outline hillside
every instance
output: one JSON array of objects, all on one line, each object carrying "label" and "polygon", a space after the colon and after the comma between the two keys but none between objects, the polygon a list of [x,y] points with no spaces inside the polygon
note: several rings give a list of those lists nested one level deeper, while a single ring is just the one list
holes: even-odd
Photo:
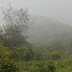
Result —
[{"label": "hillside", "polygon": [[72,37],[72,27],[66,24],[64,24],[58,21],[45,17],[39,16],[35,16],[37,17],[33,17],[31,18],[32,22],[30,31],[28,41],[33,42],[42,41],[46,41],[44,42],[48,41],[59,38],[63,39],[67,39]]}]

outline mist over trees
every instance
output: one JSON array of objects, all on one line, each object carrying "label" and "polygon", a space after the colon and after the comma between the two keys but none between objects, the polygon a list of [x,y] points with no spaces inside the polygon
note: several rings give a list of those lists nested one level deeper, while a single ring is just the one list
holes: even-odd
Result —
[{"label": "mist over trees", "polygon": [[27,32],[29,28],[29,15],[27,10],[21,8],[21,9],[18,10],[14,9],[9,3],[9,8],[5,10],[2,10],[4,18],[3,16],[3,19],[5,23],[6,24],[1,27],[0,28],[0,72],[19,72],[19,70],[16,65],[15,60],[16,62],[21,61],[28,61],[33,59],[33,57],[32,44],[28,43],[27,40]]},{"label": "mist over trees", "polygon": [[5,46],[10,48],[11,49],[15,47],[19,47],[25,44],[27,44],[26,38],[27,40],[27,34],[26,34],[28,30],[29,24],[29,15],[27,10],[22,9],[22,8],[18,10],[14,9],[13,8],[9,3],[9,8],[5,10],[2,10],[3,16],[4,16],[3,19],[5,23],[6,24],[2,26],[4,27],[0,27],[0,42]]},{"label": "mist over trees", "polygon": [[[72,71],[72,33],[71,35],[72,31],[72,27],[61,23],[59,22],[54,21],[56,22],[54,22],[50,20],[48,21],[47,19],[43,20],[45,19],[41,17],[37,18],[36,16],[36,25],[38,25],[36,29],[36,31],[35,32],[35,27],[32,31],[32,32],[35,37],[34,36],[34,40],[37,41],[36,43],[34,42],[29,41],[29,43],[27,39],[28,37],[27,33],[29,29],[30,21],[28,10],[26,9],[20,8],[22,9],[14,9],[11,5],[10,3],[9,6],[6,10],[4,10],[2,9],[3,16],[3,20],[5,24],[1,27],[0,28],[0,72],[64,72],[64,71],[66,72],[66,69],[64,68],[67,68],[67,72]],[[39,37],[40,39],[40,40],[38,39]],[[40,23],[40,28],[39,26]],[[35,38],[36,37],[37,35],[37,38]],[[33,32],[34,31],[34,34]],[[32,38],[33,40],[33,37]]]}]

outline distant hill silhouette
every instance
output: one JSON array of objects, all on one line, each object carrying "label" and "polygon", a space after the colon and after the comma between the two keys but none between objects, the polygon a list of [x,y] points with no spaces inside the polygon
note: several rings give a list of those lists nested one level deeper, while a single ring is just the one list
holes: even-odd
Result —
[{"label": "distant hill silhouette", "polygon": [[68,25],[67,25],[55,20],[47,18],[48,17],[38,16],[35,16],[31,17],[32,22],[31,27],[29,34],[29,36],[28,41],[32,42],[41,41],[48,41],[59,38],[64,39],[72,38],[72,27]]}]

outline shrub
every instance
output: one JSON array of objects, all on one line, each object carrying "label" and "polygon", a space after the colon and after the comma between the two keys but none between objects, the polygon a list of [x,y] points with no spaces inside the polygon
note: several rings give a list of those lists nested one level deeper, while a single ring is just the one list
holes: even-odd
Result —
[{"label": "shrub", "polygon": [[0,62],[0,72],[18,72],[18,68],[16,68],[16,66],[15,62],[11,61],[13,60],[7,59],[1,59]]},{"label": "shrub", "polygon": [[39,71],[42,72],[48,72],[48,71],[47,67],[43,67],[45,66],[41,67]]},{"label": "shrub", "polygon": [[47,66],[46,68],[43,63],[39,62],[37,63],[35,63],[34,67],[30,68],[29,71],[30,72],[48,72]]},{"label": "shrub", "polygon": [[48,72],[55,72],[55,68],[56,69],[54,65],[53,61],[47,61],[47,64]]},{"label": "shrub", "polygon": [[29,70],[29,72],[40,72],[38,67],[31,67]]},{"label": "shrub", "polygon": [[11,53],[11,49],[10,51],[7,47],[4,47],[4,46],[0,44],[0,59],[6,57],[10,57]]},{"label": "shrub", "polygon": [[43,64],[39,62],[34,65],[36,67],[43,67]]},{"label": "shrub", "polygon": [[61,56],[59,52],[55,51],[51,53],[53,61],[54,60],[61,60]]},{"label": "shrub", "polygon": [[40,62],[34,63],[36,64],[32,67],[30,67],[29,72],[55,72],[55,67],[53,61],[47,61],[45,65],[45,62],[44,64]]}]

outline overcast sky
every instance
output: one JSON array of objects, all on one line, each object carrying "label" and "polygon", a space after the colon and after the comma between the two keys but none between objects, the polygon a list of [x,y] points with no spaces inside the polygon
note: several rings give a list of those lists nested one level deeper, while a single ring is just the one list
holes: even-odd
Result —
[{"label": "overcast sky", "polygon": [[13,7],[14,6],[16,8],[25,8],[25,7],[29,9],[30,14],[35,15],[46,16],[50,18],[58,20],[66,24],[68,24],[72,25],[72,0],[5,0],[0,0],[0,7],[3,7],[1,6],[6,7],[9,2],[10,1],[11,1]]}]

